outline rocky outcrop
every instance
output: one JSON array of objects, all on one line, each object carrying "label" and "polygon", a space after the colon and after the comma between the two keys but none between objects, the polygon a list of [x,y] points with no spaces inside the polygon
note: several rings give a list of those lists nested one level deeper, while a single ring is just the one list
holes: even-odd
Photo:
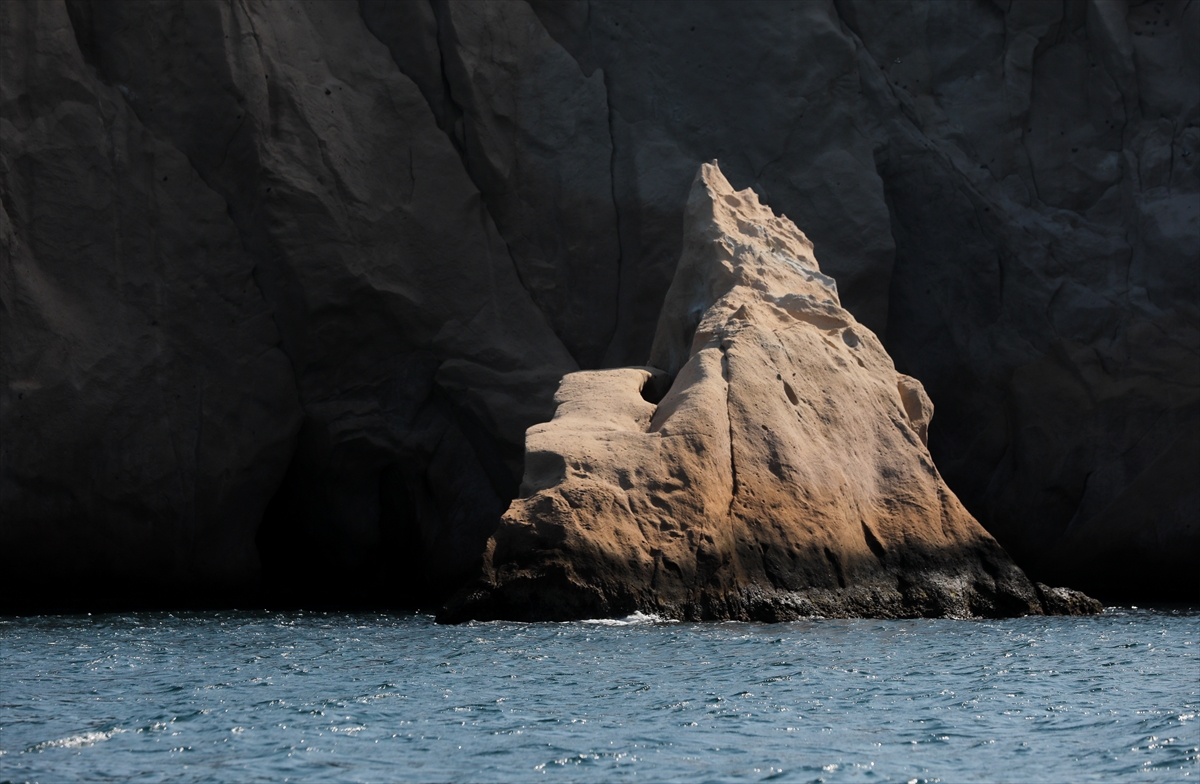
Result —
[{"label": "rocky outcrop", "polygon": [[[243,585],[261,571],[285,595],[436,595],[468,571],[519,485],[524,429],[552,415],[554,387],[565,372],[645,362],[682,247],[679,229],[691,180],[700,163],[719,156],[730,180],[805,226],[848,311],[881,338],[900,371],[921,379],[940,408],[927,441],[951,489],[1035,578],[1121,594],[1196,596],[1189,566],[1200,556],[1200,496],[1191,477],[1200,461],[1200,187],[1199,4],[1193,2],[757,0],[462,0],[269,2],[235,0],[12,0],[0,12],[0,198],[5,212],[0,264],[0,537],[5,565],[46,585],[93,584]],[[152,173],[136,162],[171,158],[188,173]]]},{"label": "rocky outcrop", "polygon": [[487,547],[481,580],[449,605],[442,618],[549,620],[648,612],[679,618],[776,620],[801,616],[1016,615],[1043,611],[1036,588],[959,502],[935,469],[922,437],[932,412],[918,381],[897,373],[877,337],[840,306],[835,282],[819,271],[811,242],[785,217],[776,217],[750,190],[734,191],[714,163],[701,166],[687,204],[682,255],[655,334],[650,367],[577,372],[562,379],[554,420],[528,430],[523,495],[513,503]]},{"label": "rocky outcrop", "polygon": [[1097,614],[1103,611],[1102,604],[1097,600],[1079,591],[1067,588],[1057,587],[1051,587],[1041,583],[1035,583],[1037,593],[1046,614],[1076,616]]},{"label": "rocky outcrop", "polygon": [[577,58],[584,73],[604,71],[613,118],[617,201],[623,247],[622,310],[624,353],[614,352],[613,365],[644,361],[661,299],[679,253],[678,225],[691,176],[702,161],[717,157],[737,188],[752,187],[775,209],[795,218],[817,246],[824,270],[838,280],[845,307],[883,340],[900,370],[921,379],[940,408],[929,446],[949,484],[982,522],[1035,577],[1111,593],[1197,596],[1188,565],[1200,557],[1200,489],[1187,478],[1200,464],[1200,204],[1200,74],[1200,5],[1188,2],[993,0],[881,3],[874,0],[620,3],[603,0],[530,0],[549,31]]}]

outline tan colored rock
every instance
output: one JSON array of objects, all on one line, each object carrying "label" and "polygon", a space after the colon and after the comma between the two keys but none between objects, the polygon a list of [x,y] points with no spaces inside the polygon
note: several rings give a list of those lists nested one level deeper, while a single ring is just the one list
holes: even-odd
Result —
[{"label": "tan colored rock", "polygon": [[971,2],[850,0],[628,3],[623,0],[529,0],[545,27],[579,62],[584,74],[603,70],[612,120],[614,188],[622,239],[620,312],[609,365],[642,361],[680,250],[680,212],[697,165],[716,156],[737,188],[752,187],[769,205],[795,219],[819,249],[823,269],[838,281],[842,304],[883,340],[899,370],[920,378],[940,407],[929,445],[948,484],[1032,577],[1116,597],[1198,598],[1191,565],[1200,560],[1200,487],[1193,479],[1200,456],[1200,121],[1200,3],[1006,0]]},{"label": "tan colored rock", "polygon": [[[773,620],[806,615],[1009,615],[1042,612],[1036,588],[948,489],[933,464],[923,438],[933,408],[917,380],[898,374],[878,339],[840,306],[835,283],[820,272],[809,239],[784,216],[775,216],[750,190],[734,191],[714,163],[700,167],[685,211],[684,248],[654,339],[650,367],[569,373],[559,386],[555,419],[527,431],[525,483],[488,545],[482,581],[453,601],[444,618],[563,619],[644,611],[675,617]],[[661,402],[654,392],[675,378]]]}]

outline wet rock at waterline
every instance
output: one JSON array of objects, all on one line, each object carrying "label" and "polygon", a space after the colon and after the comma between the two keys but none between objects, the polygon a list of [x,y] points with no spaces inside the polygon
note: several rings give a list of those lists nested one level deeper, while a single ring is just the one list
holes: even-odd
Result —
[{"label": "wet rock at waterline", "polygon": [[1077,590],[1060,587],[1051,587],[1041,583],[1035,583],[1036,588],[1046,614],[1061,615],[1088,615],[1102,612],[1102,604],[1097,600]]},{"label": "wet rock at waterline", "polygon": [[701,166],[687,203],[682,256],[662,311],[648,367],[577,372],[562,379],[554,419],[527,431],[525,482],[486,549],[482,578],[448,605],[443,618],[568,619],[650,612],[678,618],[779,620],[801,616],[1000,616],[1057,611],[1070,594],[1044,604],[1036,588],[946,486],[930,458],[924,436],[933,408],[917,380],[898,374],[878,339],[840,305],[835,282],[819,270],[810,241],[786,217],[774,215],[751,190],[734,191],[714,163]]}]

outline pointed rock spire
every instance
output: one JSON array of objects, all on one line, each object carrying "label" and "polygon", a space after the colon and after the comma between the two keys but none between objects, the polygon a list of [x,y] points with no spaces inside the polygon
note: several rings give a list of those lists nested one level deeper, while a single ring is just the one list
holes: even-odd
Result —
[{"label": "pointed rock spire", "polygon": [[1091,605],[1056,601],[1044,607],[1040,592],[958,500],[936,471],[925,442],[932,406],[918,380],[899,374],[876,336],[840,306],[834,281],[820,272],[811,243],[788,218],[774,215],[750,190],[734,191],[714,162],[700,167],[686,208],[682,256],[664,304],[648,367],[571,373],[560,382],[553,421],[528,429],[523,494],[513,502],[487,547],[480,580],[448,604],[443,619],[496,618],[555,620],[646,612],[677,618],[778,620],[803,616],[1004,616]]}]

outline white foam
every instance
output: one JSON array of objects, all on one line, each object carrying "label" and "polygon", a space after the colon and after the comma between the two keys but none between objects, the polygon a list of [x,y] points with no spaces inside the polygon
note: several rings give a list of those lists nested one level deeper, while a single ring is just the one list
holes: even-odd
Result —
[{"label": "white foam", "polygon": [[617,619],[613,618],[593,619],[589,619],[582,621],[584,623],[608,626],[624,626],[644,624],[669,623],[676,623],[676,620],[655,614],[647,614],[636,610],[634,613],[624,618]]},{"label": "white foam", "polygon": [[56,740],[40,743],[31,747],[30,751],[41,751],[53,748],[79,748],[93,745],[111,738],[115,735],[126,731],[119,728],[115,728],[106,732],[88,732]]}]

